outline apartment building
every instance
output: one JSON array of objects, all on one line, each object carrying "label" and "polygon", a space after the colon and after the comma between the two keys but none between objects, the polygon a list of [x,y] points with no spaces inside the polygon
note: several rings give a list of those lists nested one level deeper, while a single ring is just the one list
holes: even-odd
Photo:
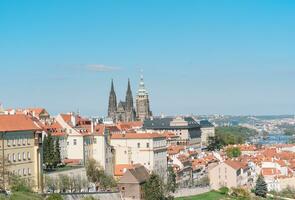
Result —
[{"label": "apartment building", "polygon": [[181,116],[173,118],[169,117],[163,118],[157,118],[149,119],[144,121],[143,129],[144,129],[150,132],[158,131],[162,133],[168,132],[172,132],[173,133],[177,136],[179,136],[177,143],[178,145],[182,144],[183,145],[188,145],[198,147],[200,147],[201,143],[201,132],[200,125],[191,117],[179,117]]},{"label": "apartment building", "polygon": [[31,117],[27,115],[17,114],[19,115],[0,115],[0,133],[1,139],[0,143],[1,155],[1,180],[3,188],[9,188],[9,181],[12,175],[16,175],[29,181],[33,184],[35,191],[42,191],[42,133],[42,129],[40,125]]},{"label": "apartment building", "polygon": [[248,171],[249,169],[247,163],[242,162],[233,160],[227,160],[225,161],[220,163],[216,165],[209,167],[209,173],[210,185],[212,189],[216,190],[224,186],[229,188],[236,187],[247,186],[245,185],[249,184],[248,177]]},{"label": "apartment building", "polygon": [[201,127],[201,139],[202,145],[203,145],[207,146],[209,141],[210,136],[211,137],[214,137],[215,135],[215,129],[214,125],[207,120],[201,120],[199,123]]},{"label": "apartment building", "polygon": [[157,133],[128,133],[124,134],[112,134],[111,139],[111,144],[115,150],[115,164],[132,164],[139,163],[146,167],[150,172],[153,171],[161,176],[166,177],[167,165],[167,154],[166,141],[166,137]]}]

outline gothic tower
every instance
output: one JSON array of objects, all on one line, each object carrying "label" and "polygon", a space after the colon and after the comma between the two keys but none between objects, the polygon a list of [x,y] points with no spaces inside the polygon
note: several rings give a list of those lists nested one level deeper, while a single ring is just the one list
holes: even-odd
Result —
[{"label": "gothic tower", "polygon": [[143,81],[143,76],[141,75],[139,87],[136,98],[136,115],[137,119],[138,119],[142,121],[151,117],[152,115],[151,110],[150,112],[150,107],[148,93],[145,87],[144,80]]},{"label": "gothic tower", "polygon": [[128,78],[128,85],[126,95],[125,101],[126,105],[125,110],[126,118],[125,118],[127,122],[134,121],[135,116],[135,112],[133,104],[133,98],[130,84],[130,80]]},{"label": "gothic tower", "polygon": [[113,80],[112,79],[111,85],[111,89],[109,97],[108,113],[108,117],[112,119],[114,121],[116,121],[117,104],[116,94],[114,88]]}]

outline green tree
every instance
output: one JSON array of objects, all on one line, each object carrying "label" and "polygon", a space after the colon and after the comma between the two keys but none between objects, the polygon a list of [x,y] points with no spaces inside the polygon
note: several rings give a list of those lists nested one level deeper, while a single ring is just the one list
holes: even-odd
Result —
[{"label": "green tree", "polygon": [[240,156],[241,155],[241,151],[239,147],[230,147],[226,149],[226,155],[230,158],[236,158]]},{"label": "green tree", "polygon": [[68,192],[66,191],[70,189],[70,185],[71,185],[70,179],[68,175],[64,175],[63,174],[59,175],[59,185],[58,183],[59,187],[59,190],[62,192]]},{"label": "green tree", "polygon": [[55,179],[57,178],[53,178],[49,176],[45,176],[45,186],[47,189],[52,191],[52,193],[56,193],[55,192],[58,188],[58,181]]},{"label": "green tree", "polygon": [[32,192],[32,183],[30,179],[25,179],[21,178],[18,176],[13,175],[10,180],[11,181],[10,185],[11,183],[11,190],[17,192]]},{"label": "green tree", "polygon": [[176,179],[176,175],[173,169],[173,167],[169,166],[167,170],[168,174],[167,183],[166,188],[168,192],[170,192],[174,193],[176,191],[177,187]]},{"label": "green tree", "polygon": [[258,196],[262,197],[266,197],[267,191],[267,183],[265,181],[263,176],[261,175],[260,175],[257,180],[256,182],[255,191],[255,195]]},{"label": "green tree", "polygon": [[207,149],[210,151],[220,150],[223,146],[224,145],[220,137],[218,136],[212,136],[214,137],[209,137],[208,140],[208,144]]},{"label": "green tree", "polygon": [[61,163],[60,146],[59,139],[58,137],[55,141],[55,145],[54,148],[55,152],[54,153],[54,165],[55,167],[59,164]]},{"label": "green tree", "polygon": [[164,190],[163,183],[159,177],[159,176],[153,173],[152,173],[146,183],[145,183],[143,188],[144,192],[145,200],[165,200]]},{"label": "green tree", "polygon": [[43,142],[43,157],[44,163],[46,167],[46,169],[52,170],[53,166],[54,168],[55,158],[54,141],[52,137],[51,133],[48,133],[47,137],[46,135]]}]

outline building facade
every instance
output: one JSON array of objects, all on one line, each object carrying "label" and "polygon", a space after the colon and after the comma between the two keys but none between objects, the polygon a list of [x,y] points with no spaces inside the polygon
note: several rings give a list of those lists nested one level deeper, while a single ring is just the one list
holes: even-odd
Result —
[{"label": "building facade", "polygon": [[222,187],[226,187],[230,188],[234,187],[234,188],[246,186],[250,183],[248,178],[248,174],[249,168],[247,164],[239,161],[227,160],[223,162],[222,162],[215,166],[210,169],[209,168],[209,173],[210,185],[211,189],[217,190],[221,188]]},{"label": "building facade", "polygon": [[1,139],[0,143],[1,153],[1,174],[2,174],[1,178],[2,188],[9,188],[9,181],[12,175],[16,175],[23,179],[25,179],[33,185],[33,190],[41,192],[43,187],[42,182],[43,181],[42,174],[42,127],[37,124],[32,118],[26,115],[0,115],[0,133]]},{"label": "building facade", "polygon": [[116,165],[119,164],[135,164],[139,163],[146,167],[150,172],[154,172],[163,177],[164,178],[166,177],[167,165],[167,153],[166,140],[165,136],[155,133],[127,133],[125,134],[113,134],[111,138],[111,144],[115,150],[115,161]]},{"label": "building facade", "polygon": [[201,145],[201,134],[200,125],[191,117],[178,117],[174,118],[170,117],[166,117],[164,118],[157,118],[146,120],[144,122],[143,129],[147,130],[148,131],[158,131],[162,133],[164,133],[168,131],[173,133],[180,138],[178,140],[177,143],[178,145],[182,144],[183,145],[189,145],[193,146],[198,147]]}]

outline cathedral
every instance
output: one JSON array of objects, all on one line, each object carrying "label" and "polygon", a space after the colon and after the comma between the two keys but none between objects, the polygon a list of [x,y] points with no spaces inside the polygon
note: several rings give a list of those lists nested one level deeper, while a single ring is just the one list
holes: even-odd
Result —
[{"label": "cathedral", "polygon": [[109,97],[108,114],[108,118],[112,119],[115,122],[127,122],[139,120],[144,121],[145,119],[149,119],[152,115],[150,109],[148,93],[145,87],[143,79],[143,76],[141,76],[139,87],[136,97],[136,110],[135,110],[133,102],[133,98],[131,89],[130,80],[128,80],[127,92],[126,93],[125,101],[120,101],[117,105],[117,99],[114,87],[113,79],[111,85],[111,89]]}]

